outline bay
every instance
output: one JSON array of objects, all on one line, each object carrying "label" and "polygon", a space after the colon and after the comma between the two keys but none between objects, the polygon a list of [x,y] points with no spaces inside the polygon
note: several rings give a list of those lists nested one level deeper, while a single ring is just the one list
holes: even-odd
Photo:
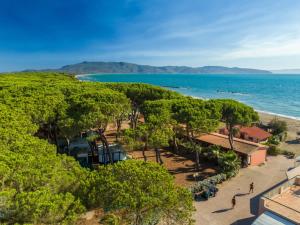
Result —
[{"label": "bay", "polygon": [[207,99],[216,98],[225,98],[234,99],[247,104],[255,108],[256,110],[296,119],[300,119],[300,75],[292,75],[284,74],[280,75],[270,74],[243,74],[239,75],[235,74],[229,75],[231,74],[93,74],[91,75],[79,75],[77,79],[88,81],[113,82],[141,82],[161,86],[181,93],[187,95],[199,98]]}]

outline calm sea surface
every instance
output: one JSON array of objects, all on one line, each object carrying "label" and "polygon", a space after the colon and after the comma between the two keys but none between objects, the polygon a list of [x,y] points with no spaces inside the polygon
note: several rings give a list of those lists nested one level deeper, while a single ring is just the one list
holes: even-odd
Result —
[{"label": "calm sea surface", "polygon": [[77,77],[81,80],[108,82],[139,82],[157,85],[179,92],[186,95],[207,99],[214,98],[228,98],[240,101],[252,106],[257,110],[275,114],[282,115],[293,118],[300,119],[300,75],[216,75],[212,74],[206,75],[174,74],[99,74],[95,75],[86,75]]}]

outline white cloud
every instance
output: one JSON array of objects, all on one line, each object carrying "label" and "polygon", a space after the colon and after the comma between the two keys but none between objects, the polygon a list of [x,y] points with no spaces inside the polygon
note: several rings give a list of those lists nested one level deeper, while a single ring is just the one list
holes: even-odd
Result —
[{"label": "white cloud", "polygon": [[226,53],[221,56],[222,59],[227,60],[239,59],[248,58],[262,58],[273,57],[296,56],[300,56],[300,34],[294,35],[296,34],[289,34],[285,35],[274,36],[267,38],[256,38],[252,39],[250,38],[246,38],[239,42],[236,47],[230,50]]}]

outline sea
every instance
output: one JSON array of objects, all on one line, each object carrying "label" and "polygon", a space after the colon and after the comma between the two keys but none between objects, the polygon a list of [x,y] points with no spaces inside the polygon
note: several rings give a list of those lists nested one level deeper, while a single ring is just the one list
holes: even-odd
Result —
[{"label": "sea", "polygon": [[91,75],[78,75],[78,79],[85,81],[112,82],[138,82],[156,85],[179,92],[185,95],[192,96],[196,98],[207,99],[224,98],[237,100],[251,106],[258,111],[285,117],[300,120],[300,75],[279,74],[244,74],[240,75],[220,74],[93,74]]}]

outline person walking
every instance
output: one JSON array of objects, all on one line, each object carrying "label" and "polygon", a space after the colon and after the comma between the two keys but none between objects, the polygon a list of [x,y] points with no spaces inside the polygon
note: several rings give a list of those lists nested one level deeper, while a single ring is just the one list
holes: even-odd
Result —
[{"label": "person walking", "polygon": [[232,202],[232,210],[234,208],[236,204],[236,199],[234,195],[231,202]]},{"label": "person walking", "polygon": [[249,194],[254,192],[254,185],[253,181],[250,185],[249,192]]}]

